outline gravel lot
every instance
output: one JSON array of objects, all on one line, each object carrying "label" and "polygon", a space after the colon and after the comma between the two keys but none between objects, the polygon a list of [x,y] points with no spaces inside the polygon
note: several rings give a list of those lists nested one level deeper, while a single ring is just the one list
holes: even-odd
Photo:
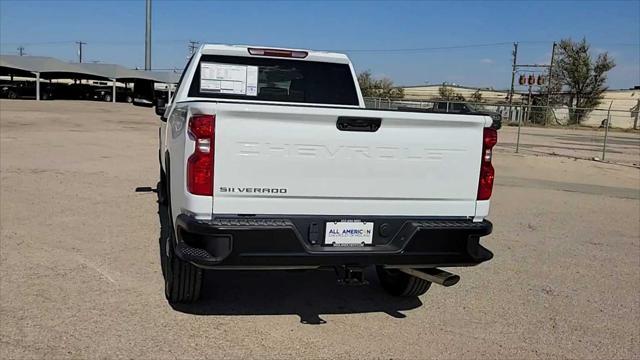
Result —
[{"label": "gravel lot", "polygon": [[483,241],[495,254],[494,260],[476,267],[456,270],[463,279],[453,288],[434,287],[420,299],[400,300],[385,295],[372,275],[370,287],[338,287],[331,272],[208,272],[203,302],[174,310],[165,302],[158,253],[159,223],[154,193],[135,193],[134,188],[157,184],[157,118],[152,111],[121,103],[4,101],[0,102],[0,227],[0,358],[365,358],[640,358],[640,172],[638,168],[557,157],[512,154],[512,150],[499,150],[496,155],[497,182],[491,207],[495,233]]},{"label": "gravel lot", "polygon": [[[603,146],[605,134],[605,130],[596,128],[580,129],[566,129],[531,127],[521,127],[519,152],[524,154],[537,155],[556,155],[591,160],[595,157],[602,159]],[[625,132],[615,129],[608,132],[606,151],[604,160],[615,163],[640,166],[640,132]],[[502,135],[499,148],[511,152],[515,152],[517,139],[517,127],[505,126],[501,131]]]}]

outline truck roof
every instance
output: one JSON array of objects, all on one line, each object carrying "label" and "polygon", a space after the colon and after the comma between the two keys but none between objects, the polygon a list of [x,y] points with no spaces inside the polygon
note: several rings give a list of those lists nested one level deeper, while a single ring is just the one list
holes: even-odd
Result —
[{"label": "truck roof", "polygon": [[350,61],[346,54],[322,51],[317,51],[305,49],[297,49],[259,46],[247,45],[236,45],[214,44],[202,44],[199,50],[203,55],[219,55],[236,56],[251,57],[258,56],[263,57],[260,55],[253,55],[249,53],[249,49],[281,50],[299,52],[306,52],[307,56],[303,58],[296,58],[295,60],[326,62],[334,63],[349,64]]}]

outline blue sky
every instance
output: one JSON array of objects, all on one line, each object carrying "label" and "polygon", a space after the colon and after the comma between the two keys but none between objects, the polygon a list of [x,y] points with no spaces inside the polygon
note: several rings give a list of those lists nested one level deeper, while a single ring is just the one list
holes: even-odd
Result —
[{"label": "blue sky", "polygon": [[[552,41],[568,37],[576,39],[584,37],[592,44],[592,52],[608,51],[615,58],[618,65],[609,75],[610,88],[627,88],[640,83],[640,1],[522,2],[304,2],[230,2],[153,0],[153,68],[181,68],[186,61],[188,40],[214,43],[247,44],[318,49],[346,50],[358,71],[369,69],[376,75],[389,77],[400,85],[415,85],[447,81],[471,86],[490,86],[507,89],[510,81],[511,42],[519,41],[519,63],[549,62]],[[16,55],[18,46],[24,45],[26,54],[52,56],[68,61],[77,59],[75,40],[85,41],[84,57],[86,61],[98,61],[142,68],[144,64],[144,28],[145,0],[117,1],[24,1],[0,0],[0,53]],[[388,49],[416,49],[472,45],[473,47],[408,51],[354,51]]]}]

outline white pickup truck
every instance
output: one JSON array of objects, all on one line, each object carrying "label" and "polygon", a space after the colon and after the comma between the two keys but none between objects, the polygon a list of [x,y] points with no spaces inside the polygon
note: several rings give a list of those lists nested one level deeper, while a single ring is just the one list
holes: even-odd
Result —
[{"label": "white pickup truck", "polygon": [[352,65],[346,55],[328,52],[225,45],[204,45],[190,58],[170,104],[156,99],[156,113],[161,114],[159,157],[160,163],[159,202],[167,204],[172,230],[160,243],[167,298],[171,303],[193,302],[199,298],[204,270],[336,269],[343,283],[363,283],[363,268],[375,266],[382,288],[396,296],[417,296],[425,293],[433,282],[447,286],[455,284],[460,278],[437,267],[472,266],[491,259],[493,254],[478,243],[480,237],[490,234],[492,225],[487,219],[493,183],[492,149],[498,139],[490,116],[366,109]]}]

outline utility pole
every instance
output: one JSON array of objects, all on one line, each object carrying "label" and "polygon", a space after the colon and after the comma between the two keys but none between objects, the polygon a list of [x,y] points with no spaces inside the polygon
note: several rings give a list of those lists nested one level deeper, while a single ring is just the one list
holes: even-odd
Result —
[{"label": "utility pole", "polygon": [[76,44],[78,44],[78,57],[79,63],[82,63],[83,58],[82,55],[83,45],[85,45],[88,43],[80,41],[76,41]]},{"label": "utility pole", "polygon": [[509,121],[511,121],[512,113],[512,106],[514,90],[514,85],[516,70],[518,46],[518,42],[514,42],[513,46],[514,48],[512,52],[513,57],[512,68],[512,73],[510,90],[509,95],[509,111],[508,113]]},{"label": "utility pole", "polygon": [[[512,108],[512,101],[514,93],[514,88],[515,76],[519,69],[526,68],[544,68],[548,69],[549,77],[551,74],[553,61],[556,44],[554,41],[554,44],[552,54],[551,65],[541,64],[517,64],[517,58],[518,42],[514,43],[512,71],[511,88],[509,95],[509,118],[511,118]],[[530,87],[529,96],[529,110],[531,106],[531,85],[535,85],[535,77],[534,79],[534,83],[529,83]],[[549,106],[550,100],[550,91],[549,89],[547,96],[547,106]],[[542,85],[541,77],[538,75],[538,86]],[[542,94],[540,87],[538,90],[538,94]],[[551,89],[548,84],[546,88]],[[529,116],[528,112],[526,116]],[[550,81],[546,82],[549,83]],[[545,123],[546,125],[546,118]],[[527,120],[528,123],[528,117]]]},{"label": "utility pole", "polygon": [[547,94],[547,106],[550,106],[550,102],[552,89],[552,84],[553,76],[552,72],[554,63],[555,52],[556,46],[556,42],[553,42],[552,52],[551,57],[548,74],[547,89],[548,89]]},{"label": "utility pole", "polygon": [[25,48],[22,46],[18,47],[17,49],[19,52],[19,56],[24,56],[24,52]]},{"label": "utility pole", "polygon": [[635,115],[633,129],[638,129],[638,125],[640,110],[640,99],[638,99],[635,109]]},{"label": "utility pole", "polygon": [[[552,52],[549,67],[547,83],[547,98],[546,100],[547,110],[550,114],[553,110],[551,108],[551,94],[553,90],[552,84],[553,78],[553,74],[552,74],[554,62],[555,52],[556,46],[556,42],[553,42]],[[545,117],[545,124],[546,126],[547,122],[548,117],[546,115]]]},{"label": "utility pole", "polygon": [[189,54],[190,56],[193,55],[193,54],[199,45],[200,43],[197,41],[191,41],[190,39],[188,47],[189,49]]},{"label": "utility pole", "polygon": [[145,70],[151,70],[151,15],[152,13],[151,0],[146,0],[146,19],[145,42]]},{"label": "utility pole", "polygon": [[190,39],[189,43],[188,48],[189,46],[189,54],[191,57],[196,50],[200,44],[198,41],[191,41]]}]

